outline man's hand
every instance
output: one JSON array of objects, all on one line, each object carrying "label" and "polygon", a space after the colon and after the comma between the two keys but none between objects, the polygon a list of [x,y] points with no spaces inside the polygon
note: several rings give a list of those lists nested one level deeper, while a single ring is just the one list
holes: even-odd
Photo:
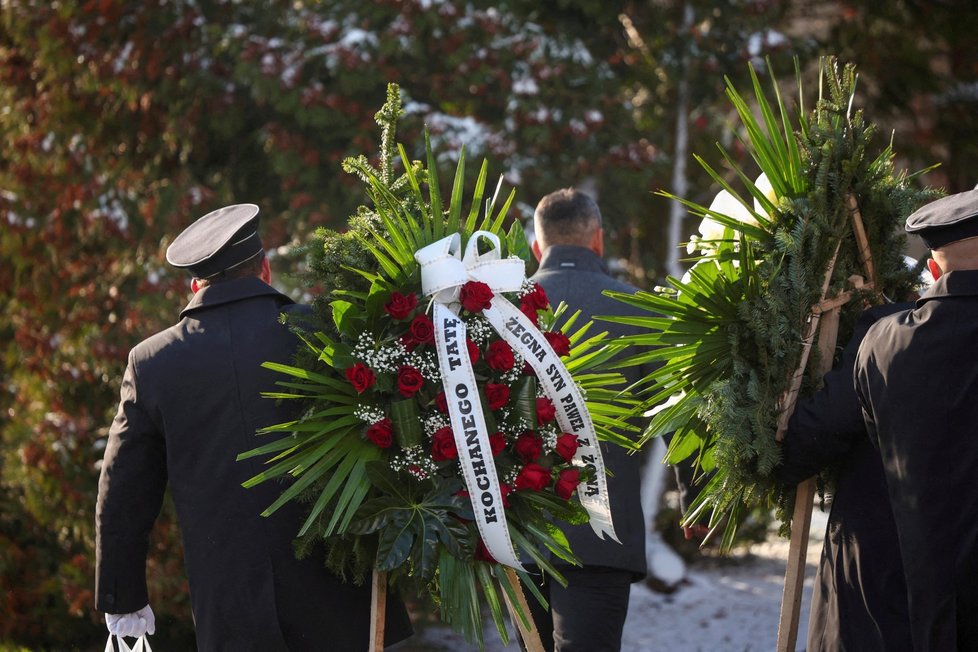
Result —
[{"label": "man's hand", "polygon": [[155,634],[155,616],[149,604],[133,613],[123,614],[106,614],[106,624],[110,634],[127,637],[140,637],[146,634]]}]

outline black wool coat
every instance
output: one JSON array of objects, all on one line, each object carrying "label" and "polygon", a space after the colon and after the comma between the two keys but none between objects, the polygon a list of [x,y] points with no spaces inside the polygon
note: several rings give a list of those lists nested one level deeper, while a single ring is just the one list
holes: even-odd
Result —
[{"label": "black wool coat", "polygon": [[799,402],[789,422],[782,448],[783,462],[776,472],[780,481],[793,485],[833,465],[838,474],[813,591],[806,652],[876,652],[912,650],[906,586],[895,526],[880,453],[868,438],[853,380],[853,369],[858,348],[870,327],[879,319],[914,307],[912,303],[886,304],[867,310],[861,317],[836,366],[824,376],[822,389]]},{"label": "black wool coat", "polygon": [[895,519],[906,578],[914,649],[923,652],[978,650],[978,436],[978,269],[947,272],[918,300],[916,309],[879,320],[869,331],[859,350],[855,367],[856,388],[871,438],[879,444]]},{"label": "black wool coat", "polygon": [[[620,446],[601,442],[602,457],[614,476],[607,478],[613,523],[621,545],[609,539],[599,539],[588,524],[573,526],[560,523],[567,536],[572,550],[581,560],[584,566],[598,566],[632,571],[635,582],[643,579],[647,573],[645,550],[646,527],[640,500],[640,473],[641,457],[636,454],[630,455]],[[539,269],[532,279],[543,287],[554,308],[562,301],[568,304],[571,313],[581,309],[580,325],[596,315],[618,315],[649,316],[648,312],[630,306],[602,294],[605,289],[631,294],[637,289],[610,276],[603,260],[589,249],[567,245],[554,245],[545,250]],[[639,333],[639,328],[597,320],[590,332],[595,335],[606,330],[611,338]],[[645,377],[651,368],[642,366],[620,369],[629,385]]]},{"label": "black wool coat", "polygon": [[[370,587],[346,584],[325,570],[320,556],[296,560],[291,543],[303,521],[304,507],[291,502],[266,519],[259,514],[281,494],[284,485],[271,481],[247,490],[240,485],[264,467],[259,458],[237,462],[236,455],[267,441],[272,435],[256,437],[256,429],[295,418],[295,405],[262,398],[261,392],[274,390],[280,375],[259,366],[265,361],[291,362],[298,340],[279,321],[280,311],[301,308],[256,277],[213,284],[197,292],[176,325],[141,342],[131,351],[123,380],[119,410],[111,426],[101,472],[96,513],[97,537],[96,609],[109,613],[129,613],[148,603],[145,571],[148,537],[168,485],[172,494],[181,530],[199,650],[209,651],[336,650],[360,651],[368,648]],[[403,604],[388,602],[388,643],[402,639],[411,632]]]}]

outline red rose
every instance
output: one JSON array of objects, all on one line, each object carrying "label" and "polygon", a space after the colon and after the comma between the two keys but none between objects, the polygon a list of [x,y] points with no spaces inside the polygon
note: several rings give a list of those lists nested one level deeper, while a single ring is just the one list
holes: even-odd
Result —
[{"label": "red rose", "polygon": [[497,563],[496,561],[489,552],[487,547],[482,539],[480,538],[477,544],[474,555],[474,559],[478,561],[482,561],[490,563]]},{"label": "red rose", "polygon": [[555,448],[555,452],[566,461],[570,462],[573,458],[579,446],[577,438],[574,434],[564,433],[557,438]]},{"label": "red rose", "polygon": [[479,347],[471,340],[466,338],[466,345],[469,356],[472,364],[475,364],[480,358],[480,352]]},{"label": "red rose", "polygon": [[560,471],[555,486],[555,491],[557,495],[565,500],[569,500],[580,483],[580,471],[575,468],[569,468]]},{"label": "red rose", "polygon": [[545,332],[544,336],[557,355],[562,357],[569,355],[570,349],[570,342],[568,337],[562,333],[558,332]]},{"label": "red rose", "polygon": [[437,410],[442,413],[448,413],[447,400],[446,396],[444,392],[439,392],[435,398],[435,405]]},{"label": "red rose", "polygon": [[505,438],[502,432],[497,432],[494,434],[489,436],[489,441],[492,454],[495,457],[504,450],[506,443]]},{"label": "red rose", "polygon": [[494,296],[492,291],[488,285],[479,281],[469,281],[464,284],[460,290],[459,299],[464,309],[472,313],[477,313],[490,306],[491,299]]},{"label": "red rose", "polygon": [[525,303],[521,303],[520,307],[520,311],[529,319],[534,326],[539,326],[539,316],[536,309],[531,305]]},{"label": "red rose", "polygon": [[450,427],[444,427],[436,431],[432,437],[432,458],[437,462],[453,459],[457,458],[457,450],[453,434]]},{"label": "red rose", "polygon": [[390,419],[385,418],[368,427],[366,433],[366,437],[379,447],[386,449],[392,445],[393,437],[393,429]]},{"label": "red rose", "polygon": [[362,393],[373,385],[375,381],[375,375],[367,366],[362,363],[357,363],[345,371],[346,377],[358,393]]},{"label": "red rose", "polygon": [[546,397],[536,398],[536,410],[538,423],[543,424],[548,423],[554,419],[556,411],[552,400]]},{"label": "red rose", "polygon": [[410,338],[417,344],[434,343],[434,325],[430,318],[424,314],[420,314],[414,318],[409,327]]},{"label": "red rose", "polygon": [[491,410],[499,409],[508,403],[510,395],[510,389],[506,385],[493,383],[487,383],[485,386],[485,393],[487,401]]},{"label": "red rose", "polygon": [[542,438],[531,431],[526,431],[517,438],[514,448],[515,451],[524,462],[533,462],[539,459],[542,453],[543,447],[543,442]]},{"label": "red rose", "polygon": [[549,485],[551,480],[551,476],[548,470],[536,463],[529,463],[520,470],[515,480],[515,486],[517,490],[524,490],[541,491]]},{"label": "red rose", "polygon": [[496,340],[489,345],[486,355],[486,362],[491,369],[505,372],[509,370],[513,367],[515,362],[512,348],[504,340]]},{"label": "red rose", "polygon": [[405,365],[399,370],[397,382],[398,390],[401,395],[407,398],[414,396],[421,388],[424,382],[424,378],[418,370],[413,367]]},{"label": "red rose", "polygon": [[549,305],[549,301],[543,288],[538,283],[534,283],[533,289],[521,297],[521,306],[526,305],[533,308],[535,310],[543,310],[547,309]]},{"label": "red rose", "polygon": [[417,306],[417,296],[413,293],[403,295],[395,291],[391,293],[391,298],[384,307],[385,311],[393,318],[397,320],[405,319]]}]

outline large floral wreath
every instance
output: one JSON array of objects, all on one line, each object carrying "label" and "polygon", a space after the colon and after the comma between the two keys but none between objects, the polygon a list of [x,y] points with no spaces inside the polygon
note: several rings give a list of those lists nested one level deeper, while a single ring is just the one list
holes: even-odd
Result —
[{"label": "large floral wreath", "polygon": [[[666,460],[672,464],[692,459],[703,480],[685,523],[708,522],[712,533],[722,533],[721,548],[728,549],[736,539],[738,528],[753,512],[777,510],[786,534],[790,525],[794,494],[775,482],[774,471],[781,459],[779,442],[804,373],[808,375],[802,391],[812,391],[820,381],[815,365],[806,365],[821,311],[830,302],[843,305],[839,340],[844,343],[864,306],[908,293],[920,271],[907,270],[903,257],[904,238],[898,228],[903,219],[933,193],[913,188],[911,176],[894,171],[894,155],[890,145],[871,155],[876,128],[852,108],[856,77],[854,68],[829,59],[820,71],[820,96],[813,113],[792,118],[773,79],[775,103],[769,103],[756,75],[751,68],[757,113],[728,81],[727,94],[741,119],[744,149],[762,173],[754,181],[733,156],[721,148],[721,154],[746,192],[739,191],[702,158],[696,158],[722,189],[709,207],[663,192],[659,194],[681,202],[703,221],[687,247],[695,263],[683,279],[669,278],[665,287],[616,298],[654,313],[628,322],[649,328],[646,334],[616,340],[622,346],[645,345],[653,349],[619,363],[664,362],[650,376],[648,406],[656,406],[643,438],[672,434]],[[850,282],[858,275],[869,283],[854,288]],[[856,230],[865,230],[865,239],[860,243]]]},{"label": "large floral wreath", "polygon": [[560,308],[554,312],[542,288],[523,275],[530,251],[518,220],[503,230],[513,193],[501,204],[493,196],[480,219],[487,168],[482,165],[467,215],[463,217],[464,150],[460,158],[449,203],[443,207],[431,145],[426,141],[428,168],[410,160],[400,146],[404,176],[393,178],[393,135],[399,110],[398,90],[393,85],[377,121],[385,128],[379,171],[360,156],[343,164],[365,181],[373,207],[361,209],[343,233],[321,229],[308,246],[312,281],[328,289],[312,303],[319,328],[299,330],[304,343],[296,365],[266,364],[286,376],[271,398],[306,401],[302,418],[265,429],[265,433],[288,433],[240,457],[269,456],[268,469],[248,482],[248,486],[286,475],[295,479],[266,513],[293,499],[310,502],[310,513],[300,532],[300,554],[319,541],[325,544],[330,568],[358,579],[371,569],[388,572],[392,581],[434,598],[442,619],[482,646],[481,602],[485,601],[503,639],[508,640],[499,596],[513,602],[517,590],[502,565],[515,568],[525,587],[537,592],[523,565],[531,563],[562,582],[546,551],[567,562],[577,563],[555,519],[575,524],[589,521],[597,533],[614,538],[598,437],[631,447],[626,419],[632,404],[611,388],[623,381],[619,375],[589,371],[610,357],[602,339]]}]

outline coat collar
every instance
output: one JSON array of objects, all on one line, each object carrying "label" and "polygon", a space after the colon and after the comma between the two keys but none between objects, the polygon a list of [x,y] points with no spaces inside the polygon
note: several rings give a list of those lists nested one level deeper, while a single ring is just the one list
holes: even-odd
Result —
[{"label": "coat collar", "polygon": [[209,285],[198,291],[180,314],[181,319],[190,314],[217,306],[259,296],[277,296],[283,304],[293,304],[293,300],[273,288],[257,277],[246,277]]},{"label": "coat collar", "polygon": [[604,260],[591,250],[584,247],[572,245],[552,245],[544,251],[538,271],[563,271],[570,270],[574,271],[595,272],[609,275],[609,270]]},{"label": "coat collar", "polygon": [[953,296],[978,296],[978,270],[958,270],[943,274],[935,282],[917,301],[916,306],[920,307],[929,300]]}]

